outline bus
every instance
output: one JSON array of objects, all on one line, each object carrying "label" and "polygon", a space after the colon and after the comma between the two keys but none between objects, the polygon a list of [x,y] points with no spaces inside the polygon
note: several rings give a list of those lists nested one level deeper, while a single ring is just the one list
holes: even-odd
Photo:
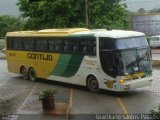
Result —
[{"label": "bus", "polygon": [[9,32],[6,34],[7,58],[8,70],[13,73],[20,74],[23,79],[28,79],[34,81],[38,78],[42,78],[42,80],[47,80],[45,79],[61,82],[85,86],[92,92],[96,92],[102,89],[113,91],[121,92],[152,85],[152,69],[150,53],[150,48],[147,41],[144,33],[134,31],[116,30],[112,30],[98,29],[92,30],[84,28],[67,28],[65,29],[47,29],[35,31],[21,31]]}]

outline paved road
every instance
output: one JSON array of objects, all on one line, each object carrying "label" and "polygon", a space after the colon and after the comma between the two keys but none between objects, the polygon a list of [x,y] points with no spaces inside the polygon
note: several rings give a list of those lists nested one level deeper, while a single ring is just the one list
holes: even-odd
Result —
[{"label": "paved road", "polygon": [[[69,116],[60,117],[56,118],[56,120],[60,119],[65,120],[69,119],[71,120],[84,119],[84,118],[89,120],[93,120],[96,118],[96,114],[134,114],[147,113],[156,105],[160,103],[160,75],[159,77],[160,69],[158,68],[153,68],[153,74],[154,80],[152,86],[138,89],[123,93],[116,93],[107,91],[103,91],[100,93],[92,93],[88,91],[83,87],[74,87],[70,85],[58,84],[53,83],[55,82],[42,82],[45,80],[41,80],[37,82],[33,82],[29,81],[23,79],[17,75],[7,72],[7,67],[6,60],[0,60],[0,113],[12,113],[31,114],[40,115],[42,112],[41,103],[38,99],[38,93],[44,88],[57,88],[58,92],[55,97],[57,103],[65,103],[69,105],[68,108],[70,111],[71,115]],[[42,116],[37,118],[37,120],[45,119]],[[53,117],[49,118],[53,120]]]},{"label": "paved road", "polygon": [[155,60],[160,60],[160,49],[154,49],[150,50],[152,51],[152,59]]}]

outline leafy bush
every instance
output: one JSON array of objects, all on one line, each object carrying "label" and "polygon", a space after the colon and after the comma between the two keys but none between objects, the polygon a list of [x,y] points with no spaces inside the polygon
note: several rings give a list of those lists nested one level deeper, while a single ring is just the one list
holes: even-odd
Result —
[{"label": "leafy bush", "polygon": [[42,100],[48,97],[52,97],[53,96],[58,92],[54,89],[46,89],[42,90],[39,94],[39,100]]},{"label": "leafy bush", "polygon": [[160,120],[160,103],[159,105],[154,107],[154,109],[150,111],[151,115],[152,118],[156,120]]}]

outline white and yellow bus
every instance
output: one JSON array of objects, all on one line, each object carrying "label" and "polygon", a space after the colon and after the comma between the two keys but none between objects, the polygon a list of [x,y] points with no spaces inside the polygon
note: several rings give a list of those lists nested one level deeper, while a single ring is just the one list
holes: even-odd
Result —
[{"label": "white and yellow bus", "polygon": [[29,79],[33,81],[37,78],[40,78],[74,84],[78,85],[87,86],[89,90],[95,92],[101,89],[105,89],[113,91],[126,91],[132,89],[143,87],[151,85],[152,81],[152,70],[150,54],[150,49],[148,43],[146,39],[145,34],[138,32],[133,31],[115,30],[91,30],[83,28],[75,28],[73,29],[48,29],[36,31],[26,31],[8,32],[6,36],[7,46],[7,54],[8,70],[13,73],[20,74],[22,75],[23,79]]}]

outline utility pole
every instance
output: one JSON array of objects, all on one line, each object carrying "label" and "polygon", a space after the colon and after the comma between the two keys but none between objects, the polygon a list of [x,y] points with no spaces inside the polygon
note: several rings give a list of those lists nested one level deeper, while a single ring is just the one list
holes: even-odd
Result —
[{"label": "utility pole", "polygon": [[85,12],[86,18],[86,27],[89,28],[89,10],[88,1],[90,0],[85,0],[85,10],[86,14]]}]

